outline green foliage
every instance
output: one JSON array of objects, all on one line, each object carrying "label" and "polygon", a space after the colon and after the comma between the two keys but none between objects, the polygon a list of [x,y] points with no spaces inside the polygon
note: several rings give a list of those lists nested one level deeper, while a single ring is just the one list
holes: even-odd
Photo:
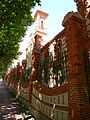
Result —
[{"label": "green foliage", "polygon": [[32,17],[32,13],[31,9],[35,7],[36,4],[40,5],[40,0],[0,0],[0,75],[6,71],[6,70],[12,62],[12,61],[18,57],[19,53],[19,51],[18,53],[20,39],[23,37],[25,32],[27,28],[27,26],[30,26],[33,22],[34,21]]},{"label": "green foliage", "polygon": [[58,67],[59,66],[55,64],[53,67],[53,72],[55,76],[57,73]]}]

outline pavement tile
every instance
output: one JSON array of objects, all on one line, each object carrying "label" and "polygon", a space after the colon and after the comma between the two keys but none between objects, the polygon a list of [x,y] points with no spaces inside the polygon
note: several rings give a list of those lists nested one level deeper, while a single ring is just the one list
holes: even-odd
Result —
[{"label": "pavement tile", "polygon": [[26,116],[25,110],[24,112],[23,110],[19,104],[19,102],[11,95],[9,91],[6,87],[4,83],[5,82],[0,81],[0,120],[26,120],[24,119],[29,120],[35,120],[31,114],[29,113],[30,116],[32,116],[31,119],[26,118],[27,114]]}]

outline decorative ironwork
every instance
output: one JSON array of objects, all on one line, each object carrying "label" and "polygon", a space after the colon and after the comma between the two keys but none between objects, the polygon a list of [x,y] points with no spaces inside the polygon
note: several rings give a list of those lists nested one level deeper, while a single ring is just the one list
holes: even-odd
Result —
[{"label": "decorative ironwork", "polygon": [[64,37],[62,38],[60,39],[62,40],[55,40],[46,48],[44,49],[48,49],[48,52],[44,50],[41,54],[41,56],[39,64],[40,71],[41,77],[39,78],[39,82],[41,82],[41,83],[50,87],[59,86],[65,84],[68,78],[68,69],[67,54],[67,47],[66,38]]}]

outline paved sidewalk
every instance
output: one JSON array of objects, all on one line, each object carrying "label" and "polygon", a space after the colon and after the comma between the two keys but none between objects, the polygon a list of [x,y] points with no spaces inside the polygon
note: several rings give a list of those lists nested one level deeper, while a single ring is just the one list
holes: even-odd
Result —
[{"label": "paved sidewalk", "polygon": [[20,105],[10,93],[8,89],[7,89],[2,81],[0,81],[0,120],[35,120],[32,116],[32,115],[27,112],[29,111],[26,112],[22,107],[21,109]]}]

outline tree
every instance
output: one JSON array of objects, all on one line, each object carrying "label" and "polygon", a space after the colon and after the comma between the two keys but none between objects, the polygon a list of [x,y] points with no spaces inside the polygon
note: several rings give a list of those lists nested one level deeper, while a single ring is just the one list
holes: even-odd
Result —
[{"label": "tree", "polygon": [[27,26],[30,26],[33,22],[34,21],[32,17],[32,11],[31,11],[36,5],[36,4],[40,5],[40,0],[1,0],[0,3],[0,74],[1,76],[3,72],[4,73],[10,64],[12,63],[13,59],[16,59],[19,54],[19,51],[18,53],[20,39],[23,37],[25,32],[27,28]]}]

